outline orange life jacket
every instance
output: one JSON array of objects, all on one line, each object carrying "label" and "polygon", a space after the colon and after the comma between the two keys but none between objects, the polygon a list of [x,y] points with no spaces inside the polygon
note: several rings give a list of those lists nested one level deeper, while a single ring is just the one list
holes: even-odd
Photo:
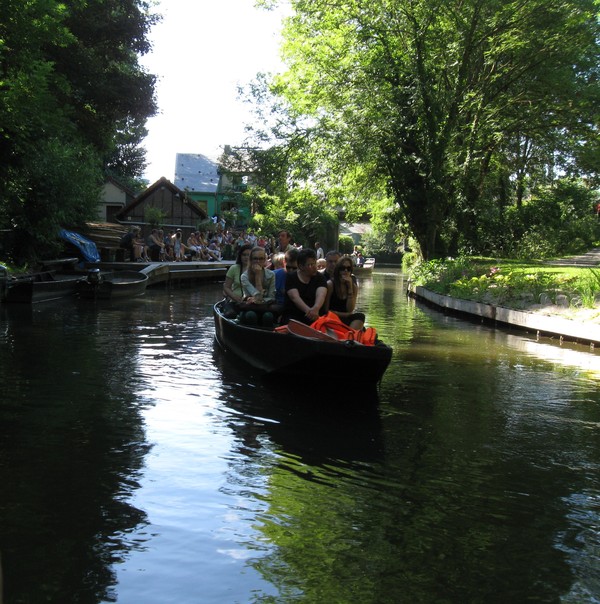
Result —
[{"label": "orange life jacket", "polygon": [[310,325],[312,328],[327,334],[333,335],[339,340],[353,340],[367,346],[372,346],[376,344],[377,334],[375,328],[369,327],[362,330],[356,330],[348,326],[334,313],[330,311],[326,314],[320,317]]}]

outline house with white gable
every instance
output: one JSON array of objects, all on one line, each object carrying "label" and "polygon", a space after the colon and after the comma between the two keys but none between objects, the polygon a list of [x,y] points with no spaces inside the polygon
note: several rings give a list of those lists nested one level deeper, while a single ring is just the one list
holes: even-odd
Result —
[{"label": "house with white gable", "polygon": [[121,211],[124,207],[133,201],[136,196],[134,192],[112,177],[108,176],[103,186],[101,196],[98,205],[98,212],[97,217],[100,222],[117,222],[116,218],[116,214]]}]

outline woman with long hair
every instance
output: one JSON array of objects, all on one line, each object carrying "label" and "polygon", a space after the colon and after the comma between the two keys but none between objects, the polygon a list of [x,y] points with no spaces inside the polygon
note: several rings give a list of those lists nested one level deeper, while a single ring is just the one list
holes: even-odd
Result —
[{"label": "woman with long hair", "polygon": [[243,302],[244,296],[241,279],[242,273],[248,268],[252,246],[249,244],[243,244],[238,249],[235,263],[227,271],[223,288],[223,292],[226,297],[235,304]]},{"label": "woman with long hair", "polygon": [[336,264],[333,272],[333,276],[327,283],[328,291],[326,305],[328,310],[335,313],[345,324],[354,329],[360,330],[364,327],[365,317],[364,313],[354,312],[358,293],[358,283],[356,277],[352,274],[353,266],[352,259],[348,256],[342,256]]},{"label": "woman with long hair", "polygon": [[241,280],[245,301],[250,304],[269,305],[275,301],[275,274],[272,270],[264,268],[268,259],[264,248],[260,246],[256,246],[251,249],[250,261],[246,270],[242,273]]},{"label": "woman with long hair", "polygon": [[242,274],[241,279],[244,296],[244,302],[240,306],[240,310],[244,311],[240,318],[241,322],[252,324],[255,316],[257,322],[265,326],[272,326],[281,309],[276,302],[276,281],[275,274],[272,270],[265,268],[267,261],[267,255],[265,249],[260,246],[254,246],[251,250],[250,261],[246,269]]}]

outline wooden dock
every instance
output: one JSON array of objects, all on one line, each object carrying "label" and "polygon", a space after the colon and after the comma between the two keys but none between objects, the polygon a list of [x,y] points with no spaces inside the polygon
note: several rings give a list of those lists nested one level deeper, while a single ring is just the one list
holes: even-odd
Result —
[{"label": "wooden dock", "polygon": [[202,280],[203,281],[224,281],[227,270],[235,261],[208,262],[184,261],[182,262],[104,262],[86,264],[86,268],[98,268],[102,271],[116,271],[121,270],[138,271],[148,275],[149,279],[148,287],[163,283],[168,286],[177,282]]}]

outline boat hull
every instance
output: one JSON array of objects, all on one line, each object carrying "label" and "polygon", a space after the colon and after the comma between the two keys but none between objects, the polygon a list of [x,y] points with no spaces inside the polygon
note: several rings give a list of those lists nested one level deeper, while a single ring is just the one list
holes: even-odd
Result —
[{"label": "boat hull", "polygon": [[81,279],[78,283],[77,288],[77,292],[80,298],[89,299],[101,299],[105,300],[109,299],[128,298],[135,297],[141,295],[145,292],[148,282],[148,275],[140,272],[132,271],[116,271],[114,272],[101,275],[99,283],[89,279]]},{"label": "boat hull", "polygon": [[297,375],[327,381],[343,376],[343,380],[363,384],[375,384],[380,381],[391,360],[392,349],[383,343],[373,346],[365,346],[352,341],[342,342],[300,336],[288,333],[284,334],[268,329],[241,325],[233,320],[224,318],[219,303],[214,306],[215,336],[218,343],[226,352],[232,353],[256,369],[267,374],[284,375]]},{"label": "boat hull", "polygon": [[78,281],[81,277],[80,275],[61,275],[50,272],[34,274],[26,278],[22,278],[7,282],[4,300],[8,303],[37,303],[55,300],[74,295],[75,294]]}]

